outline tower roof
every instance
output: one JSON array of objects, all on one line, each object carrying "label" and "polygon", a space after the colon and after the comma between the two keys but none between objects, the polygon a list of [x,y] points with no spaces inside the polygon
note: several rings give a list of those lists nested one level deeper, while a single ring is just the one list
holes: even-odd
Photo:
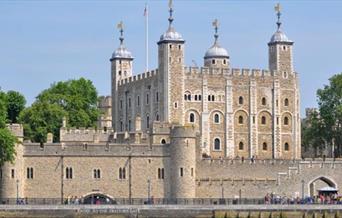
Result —
[{"label": "tower roof", "polygon": [[112,55],[112,59],[133,59],[133,57],[130,51],[129,52],[123,43],[124,39],[123,34],[123,22],[121,21],[117,26],[118,29],[120,29],[120,46],[116,49]]},{"label": "tower roof", "polygon": [[169,23],[169,25],[168,29],[165,33],[160,36],[160,41],[158,42],[171,41],[184,42],[184,40],[181,35],[182,34],[178,33],[172,25],[173,19],[174,21],[172,14],[173,16],[173,9],[172,0],[169,0],[169,11],[170,15],[168,19]]},{"label": "tower roof", "polygon": [[229,58],[229,56],[227,50],[220,46],[218,42],[218,36],[219,38],[218,31],[218,21],[216,18],[213,23],[213,25],[215,28],[215,33],[214,37],[215,39],[214,43],[206,52],[204,57],[205,59],[210,58]]},{"label": "tower roof", "polygon": [[272,44],[280,42],[287,43],[293,43],[293,41],[291,41],[281,29],[281,24],[282,24],[280,20],[281,14],[281,7],[279,3],[275,6],[275,10],[277,13],[277,20],[278,18],[276,25],[277,23],[277,30],[272,36],[270,40],[269,44]]}]

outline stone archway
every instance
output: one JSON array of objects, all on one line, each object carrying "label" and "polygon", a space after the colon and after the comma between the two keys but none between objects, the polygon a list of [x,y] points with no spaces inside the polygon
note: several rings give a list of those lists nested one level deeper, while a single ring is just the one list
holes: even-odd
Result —
[{"label": "stone archway", "polygon": [[310,196],[312,197],[317,195],[317,189],[321,187],[318,186],[326,185],[325,186],[329,185],[328,186],[333,188],[337,188],[337,185],[335,181],[330,178],[329,178],[325,176],[320,176],[312,180],[308,183],[308,187]]},{"label": "stone archway", "polygon": [[83,204],[117,204],[117,202],[110,196],[103,193],[97,192],[92,192],[94,193],[85,194],[87,195],[83,196]]}]

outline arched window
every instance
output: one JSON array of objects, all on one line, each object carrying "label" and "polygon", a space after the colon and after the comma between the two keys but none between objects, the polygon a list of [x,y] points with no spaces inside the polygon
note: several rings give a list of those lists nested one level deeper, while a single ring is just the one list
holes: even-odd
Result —
[{"label": "arched window", "polygon": [[289,119],[286,115],[284,118],[284,125],[288,125],[289,123]]},{"label": "arched window", "polygon": [[214,117],[214,123],[218,124],[219,122],[220,124],[220,118],[219,114],[215,114]]},{"label": "arched window", "polygon": [[265,141],[263,144],[263,147],[262,147],[265,152],[267,149],[267,143]]},{"label": "arched window", "polygon": [[241,95],[239,98],[239,104],[242,105],[243,103],[243,97]]},{"label": "arched window", "polygon": [[119,168],[119,179],[122,179],[122,168]]},{"label": "arched window", "polygon": [[185,93],[184,95],[184,99],[186,102],[187,98],[187,95]]},{"label": "arched window", "polygon": [[201,95],[199,95],[198,98],[199,101],[203,100],[201,99]]},{"label": "arched window", "polygon": [[159,119],[159,114],[157,114],[156,117],[156,121],[159,121],[160,117]]},{"label": "arched window", "polygon": [[162,139],[161,142],[161,144],[166,144],[166,140],[164,139]]},{"label": "arched window", "polygon": [[146,128],[149,128],[150,126],[150,120],[148,114],[146,117]]},{"label": "arched window", "polygon": [[266,118],[267,117],[263,116],[261,118],[261,124],[265,125],[266,123]]},{"label": "arched window", "polygon": [[190,113],[189,117],[189,121],[190,123],[194,123],[195,121],[195,117],[194,113]]},{"label": "arched window", "polygon": [[194,97],[195,102],[196,101],[198,100],[198,96],[196,94]]},{"label": "arched window", "polygon": [[129,120],[128,123],[128,130],[131,131],[131,120]]},{"label": "arched window", "polygon": [[289,151],[289,144],[286,142],[284,145],[284,149],[285,151]]},{"label": "arched window", "polygon": [[243,142],[240,142],[239,145],[239,150],[243,150],[244,149],[244,145]]},{"label": "arched window", "polygon": [[191,101],[191,94],[188,94],[188,100]]},{"label": "arched window", "polygon": [[266,98],[264,96],[262,99],[262,105],[266,106],[264,105],[266,105]]},{"label": "arched window", "polygon": [[239,124],[243,124],[243,116],[239,116],[238,121]]},{"label": "arched window", "polygon": [[223,62],[223,64],[226,64],[226,59],[224,59]]},{"label": "arched window", "polygon": [[221,149],[220,146],[220,139],[219,138],[215,138],[214,143],[214,150],[220,150]]},{"label": "arched window", "polygon": [[284,106],[289,106],[289,101],[286,97],[284,101]]},{"label": "arched window", "polygon": [[212,101],[215,101],[215,96],[213,94],[211,98],[212,98]]},{"label": "arched window", "polygon": [[212,96],[208,95],[208,101],[211,101],[211,97]]},{"label": "arched window", "polygon": [[212,64],[215,64],[215,59],[213,59],[212,62]]}]

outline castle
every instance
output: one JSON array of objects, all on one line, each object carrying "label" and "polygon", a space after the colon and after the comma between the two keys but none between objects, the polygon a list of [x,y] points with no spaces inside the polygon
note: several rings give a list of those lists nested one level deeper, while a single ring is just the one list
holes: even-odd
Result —
[{"label": "castle", "polygon": [[301,160],[300,107],[299,78],[293,67],[293,41],[289,40],[281,29],[280,10],[278,10],[277,29],[268,44],[269,60],[269,69],[232,69],[228,51],[219,45],[218,24],[217,20],[213,23],[215,28],[214,43],[204,54],[204,67],[184,67],[185,41],[173,26],[173,8],[170,6],[169,26],[158,42],[158,69],[133,76],[133,57],[124,44],[123,29],[121,25],[120,47],[113,53],[111,60],[111,78],[112,90],[111,97],[101,98],[104,113],[99,122],[100,129],[84,129],[68,128],[66,119],[60,131],[60,142],[53,142],[50,134],[45,144],[23,142],[23,127],[17,124],[7,126],[18,136],[21,142],[16,146],[17,155],[14,164],[6,163],[1,170],[1,199],[25,198],[29,199],[55,199],[59,202],[70,196],[82,197],[86,201],[95,196],[116,201],[120,199],[142,199],[153,196],[158,199],[211,199],[240,197],[247,198],[261,198],[267,193],[272,192],[293,197],[300,196],[312,196],[317,194],[317,189],[326,186],[337,189],[341,184],[342,160]]}]

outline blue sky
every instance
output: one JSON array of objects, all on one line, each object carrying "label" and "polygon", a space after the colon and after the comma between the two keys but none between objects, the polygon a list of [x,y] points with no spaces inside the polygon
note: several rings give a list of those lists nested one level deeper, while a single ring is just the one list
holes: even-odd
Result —
[{"label": "blue sky", "polygon": [[[145,1],[134,0],[118,1],[72,0],[50,1],[9,1],[1,0],[0,5],[0,85],[3,90],[16,90],[22,92],[30,105],[41,90],[49,87],[52,82],[84,77],[93,81],[100,95],[110,95],[110,64],[109,59],[112,53],[118,46],[119,33],[115,27],[118,22],[123,20],[125,24],[125,43],[134,56],[134,74],[140,73],[144,70],[145,60],[145,51],[144,44],[145,38],[143,13]],[[175,0],[174,25],[177,31],[181,33],[186,41],[186,64],[191,65],[193,60],[202,66],[205,51],[213,42],[212,20],[216,18],[220,20],[220,44],[227,49],[230,55],[232,68],[258,68],[267,69],[268,65],[267,43],[276,29],[274,7],[278,1],[219,1],[211,0],[195,1]],[[329,82],[328,78],[337,73],[342,72],[342,25],[342,1],[296,1],[280,1],[283,7],[282,26],[284,31],[290,39],[294,41],[294,66],[300,76],[302,109],[302,116],[305,108],[316,106],[316,90]],[[157,42],[160,36],[167,28],[168,22],[167,1],[149,1],[149,32],[150,68],[157,68]]]}]

